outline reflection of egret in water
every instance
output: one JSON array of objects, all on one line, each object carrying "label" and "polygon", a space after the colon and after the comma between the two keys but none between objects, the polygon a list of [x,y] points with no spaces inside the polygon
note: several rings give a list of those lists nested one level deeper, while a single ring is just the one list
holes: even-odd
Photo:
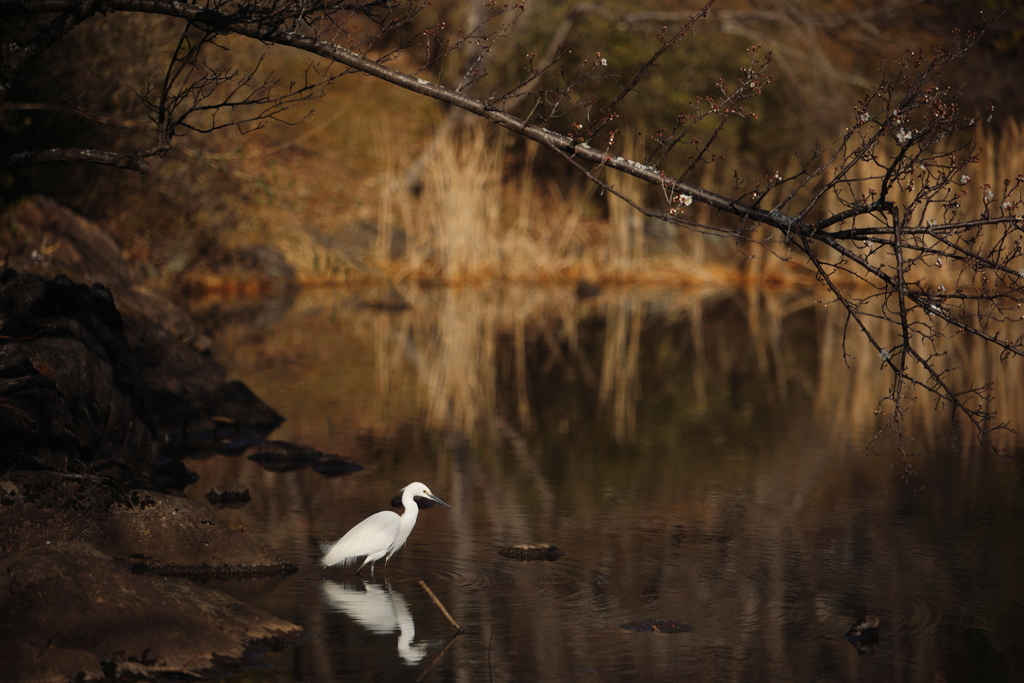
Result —
[{"label": "reflection of egret in water", "polygon": [[326,580],[322,584],[325,601],[335,610],[343,613],[371,632],[377,634],[399,633],[398,644],[399,655],[406,664],[413,665],[418,663],[425,655],[428,649],[426,644],[414,645],[415,627],[412,615],[401,593],[385,588],[378,584],[366,583],[361,588]]}]

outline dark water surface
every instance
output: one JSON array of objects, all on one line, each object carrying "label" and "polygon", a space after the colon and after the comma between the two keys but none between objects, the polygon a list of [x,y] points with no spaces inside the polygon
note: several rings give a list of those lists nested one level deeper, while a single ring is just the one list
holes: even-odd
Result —
[{"label": "dark water surface", "polygon": [[[330,479],[307,469],[275,474],[242,457],[214,456],[187,462],[203,478],[187,492],[200,500],[212,486],[240,482],[249,487],[253,502],[218,514],[254,540],[271,545],[302,570],[284,579],[222,582],[218,586],[317,635],[297,648],[266,657],[272,668],[239,675],[238,680],[325,681],[983,681],[1024,681],[1024,479],[1020,465],[976,451],[968,440],[951,447],[948,428],[926,408],[915,427],[909,484],[900,457],[883,443],[873,454],[867,448],[888,378],[874,364],[848,369],[838,358],[837,323],[808,297],[623,291],[580,302],[569,291],[407,291],[411,307],[400,311],[366,307],[387,293],[313,292],[258,322],[223,326],[218,345],[230,371],[289,419],[274,436],[358,460],[364,471]],[[319,540],[335,540],[360,519],[380,510],[411,481],[422,481],[453,506],[423,510],[407,546],[365,583],[346,569],[321,570],[317,565]],[[530,542],[554,544],[567,554],[555,562],[518,562],[498,555],[500,547]],[[880,618],[878,643],[856,647],[843,637],[850,624],[867,613]],[[674,634],[625,630],[622,624],[647,620],[675,621],[693,630]],[[424,580],[466,632],[459,636],[420,585]]]}]

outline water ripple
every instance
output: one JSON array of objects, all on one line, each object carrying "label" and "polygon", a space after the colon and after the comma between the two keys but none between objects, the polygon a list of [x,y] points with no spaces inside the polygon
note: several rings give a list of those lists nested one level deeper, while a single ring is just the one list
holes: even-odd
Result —
[{"label": "water ripple", "polygon": [[429,584],[447,584],[464,594],[506,592],[531,589],[553,592],[564,598],[579,593],[590,593],[593,580],[593,567],[585,567],[580,560],[564,557],[557,561],[518,561],[500,556],[496,546],[467,557],[444,557],[430,554],[427,550],[416,547],[406,549],[407,556],[378,571],[386,571],[388,580],[394,582],[423,580]]}]

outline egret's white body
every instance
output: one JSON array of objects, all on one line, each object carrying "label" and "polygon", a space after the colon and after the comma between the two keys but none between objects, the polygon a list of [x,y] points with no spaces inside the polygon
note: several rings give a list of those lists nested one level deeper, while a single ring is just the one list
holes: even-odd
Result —
[{"label": "egret's white body", "polygon": [[340,539],[334,543],[323,543],[321,547],[324,554],[320,564],[324,567],[339,565],[344,566],[353,565],[361,556],[366,558],[355,573],[359,574],[366,565],[370,564],[372,573],[375,562],[382,558],[387,562],[405,543],[416,523],[419,510],[414,498],[418,496],[429,499],[450,508],[451,506],[436,496],[422,483],[414,482],[403,488],[402,501],[405,511],[401,516],[391,511],[382,511],[370,516],[351,529]]}]

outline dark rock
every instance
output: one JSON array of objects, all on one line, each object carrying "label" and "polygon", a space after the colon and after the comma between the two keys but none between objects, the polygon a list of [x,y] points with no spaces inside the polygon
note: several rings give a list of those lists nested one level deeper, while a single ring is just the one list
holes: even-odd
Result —
[{"label": "dark rock", "polygon": [[523,544],[504,548],[498,550],[498,554],[508,558],[520,561],[556,561],[567,553],[554,546],[543,544]]},{"label": "dark rock", "polygon": [[[8,473],[0,481],[0,547],[9,552],[19,552],[57,541],[85,541],[113,558],[163,574],[236,575],[286,574],[295,571],[294,565],[284,561],[271,550],[254,544],[231,529],[202,504],[187,498],[129,488],[108,479],[41,471],[27,472]],[[144,562],[128,560],[133,554],[145,558]]]},{"label": "dark rock", "polygon": [[82,472],[101,471],[110,476],[142,485],[152,474],[157,462],[157,442],[139,413],[140,381],[123,334],[123,323],[106,287],[77,285],[62,276],[44,282],[39,276],[6,270],[0,276],[0,422],[5,446],[0,452],[0,461],[5,471],[22,467]]},{"label": "dark rock", "polygon": [[6,262],[7,267],[22,271],[32,271],[49,278],[63,274],[75,280],[91,282],[99,281],[114,289],[128,288],[131,276],[117,243],[103,228],[50,198],[42,195],[34,195],[22,201],[4,217]]},{"label": "dark rock", "polygon": [[201,353],[157,324],[132,317],[128,324],[134,359],[145,382],[144,401],[146,411],[151,415],[155,432],[162,442],[177,444],[203,444],[215,438],[248,430],[265,435],[281,424],[284,418],[258,398],[241,382],[226,382],[225,370],[209,356]]},{"label": "dark rock", "polygon": [[583,299],[598,296],[601,292],[601,288],[595,284],[585,280],[582,280],[578,282],[576,289],[576,294],[578,298]]},{"label": "dark rock", "polygon": [[158,458],[157,468],[152,479],[158,490],[168,490],[183,491],[185,487],[199,480],[199,475],[188,469],[182,461],[162,453]]},{"label": "dark rock", "polygon": [[215,487],[208,492],[206,496],[210,503],[217,506],[222,506],[237,507],[251,501],[251,496],[247,487],[240,484],[236,484],[230,487],[220,486]]},{"label": "dark rock", "polygon": [[[136,410],[162,443],[202,442],[238,429],[257,429],[269,434],[268,425],[278,426],[282,418],[250,393],[239,401],[240,391],[226,385],[225,370],[209,356],[212,343],[186,312],[159,293],[135,282],[116,242],[102,227],[45,197],[36,195],[21,202],[0,219],[7,266],[47,277],[65,276],[75,281],[102,282],[106,286],[87,296],[88,287],[76,294],[88,300],[83,307],[66,286],[62,292],[40,279],[32,286],[22,280],[0,300],[0,314],[4,319],[50,317],[75,319],[96,335],[106,331],[108,336],[101,341],[109,348],[112,339],[125,347],[129,355],[109,358],[116,373],[131,373]],[[290,292],[295,283],[282,257],[256,249],[250,255],[237,257],[234,262],[256,264],[271,278],[281,276]],[[233,408],[232,422],[219,424],[211,420],[212,415],[228,415]],[[109,311],[101,310],[99,298],[106,296]],[[85,340],[72,328],[70,336]],[[53,280],[75,287],[70,280]],[[242,415],[245,405],[252,411]]]},{"label": "dark rock", "polygon": [[0,681],[56,681],[112,679],[127,680],[165,676],[225,676],[233,668],[250,668],[257,663],[255,652],[296,643],[305,636],[302,628],[272,616],[220,592],[180,579],[133,575],[124,565],[84,543],[59,542],[4,556],[0,561],[0,612],[6,616],[0,622]]},{"label": "dark rock", "polygon": [[268,438],[250,434],[241,434],[222,439],[215,445],[216,452],[228,455],[239,455],[251,448],[267,443]]},{"label": "dark rock", "polygon": [[362,466],[352,461],[334,454],[326,454],[312,447],[281,441],[268,441],[252,448],[247,451],[248,458],[256,462],[269,471],[284,472],[310,467],[319,473],[329,476],[354,472],[362,469]]},{"label": "dark rock", "polygon": [[880,621],[878,617],[874,615],[868,615],[859,619],[849,628],[844,637],[856,647],[861,652],[865,651],[864,647],[877,645],[879,641],[879,631]]},{"label": "dark rock", "polygon": [[185,446],[202,443],[215,438],[218,432],[218,424],[184,397],[166,388],[148,386],[144,393],[143,408],[150,417],[154,432],[161,443]]},{"label": "dark rock", "polygon": [[311,464],[311,468],[317,473],[327,477],[346,475],[362,470],[363,466],[347,458],[335,455],[325,454],[322,458]]},{"label": "dark rock", "polygon": [[[0,219],[0,233],[7,239],[4,243],[7,268],[23,272],[33,272],[47,278],[63,275],[77,282],[100,282],[110,289],[128,326],[129,343],[134,347],[131,338],[131,319],[142,319],[149,328],[157,326],[200,353],[207,353],[211,345],[210,339],[201,333],[189,315],[160,294],[134,281],[129,264],[121,258],[121,250],[114,239],[98,224],[83,217],[45,196],[35,195],[22,201]],[[142,270],[151,271],[153,267],[145,263]]]},{"label": "dark rock", "polygon": [[264,403],[244,384],[237,380],[220,384],[199,399],[199,409],[221,424],[229,424],[239,427],[263,429],[271,431],[280,425],[284,420],[282,416]]},{"label": "dark rock", "polygon": [[268,441],[247,450],[247,458],[258,463],[267,470],[278,472],[285,472],[307,467],[321,458],[324,454],[315,448],[282,441]]},{"label": "dark rock", "polygon": [[[239,383],[226,383],[223,369],[209,357],[210,342],[183,311],[160,295],[133,284],[115,242],[97,226],[45,198],[27,200],[1,219],[10,230],[0,230],[8,266],[21,264],[53,279],[7,269],[0,274],[0,472],[0,547],[4,552],[0,573],[0,681],[130,678],[208,674],[218,662],[246,662],[250,647],[284,644],[302,631],[213,591],[153,577],[133,577],[131,572],[209,576],[288,574],[297,568],[231,530],[202,505],[188,499],[139,489],[180,488],[195,478],[180,462],[158,454],[158,443],[195,442],[197,435],[212,439],[239,429],[279,424],[282,418]],[[66,275],[111,286],[75,284]]]},{"label": "dark rock", "polygon": [[0,408],[0,424],[11,447],[0,454],[0,461],[12,466],[87,471],[95,460],[112,460],[139,484],[154,474],[156,443],[196,444],[244,430],[268,433],[284,420],[240,382],[226,382],[224,368],[154,323],[131,316],[125,324],[108,289],[100,285],[77,285],[62,275],[46,282],[37,275],[6,270],[0,277],[0,393],[8,402]]},{"label": "dark rock", "polygon": [[619,627],[627,630],[647,632],[668,633],[679,633],[688,632],[693,630],[691,626],[672,621],[639,621],[623,624]]}]

